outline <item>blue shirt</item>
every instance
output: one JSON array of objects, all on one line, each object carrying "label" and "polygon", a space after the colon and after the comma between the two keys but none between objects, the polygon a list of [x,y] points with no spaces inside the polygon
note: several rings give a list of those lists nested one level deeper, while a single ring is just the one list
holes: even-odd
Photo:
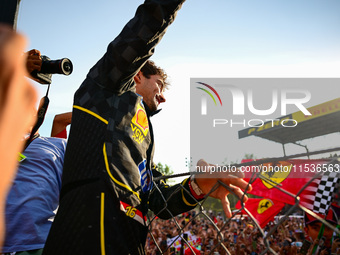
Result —
[{"label": "blue shirt", "polygon": [[26,159],[20,163],[13,185],[7,197],[5,217],[6,217],[6,233],[5,240],[2,252],[6,253],[24,251],[43,248],[58,206],[64,155],[66,144],[66,139],[47,137],[39,137],[34,139],[24,152]]}]

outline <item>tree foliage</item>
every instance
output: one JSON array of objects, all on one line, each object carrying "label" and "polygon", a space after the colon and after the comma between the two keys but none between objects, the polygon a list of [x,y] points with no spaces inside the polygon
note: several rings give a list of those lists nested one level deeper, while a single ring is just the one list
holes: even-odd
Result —
[{"label": "tree foliage", "polygon": [[164,175],[168,176],[173,174],[173,169],[172,171],[171,167],[166,164],[163,166],[164,165],[160,162],[157,165],[159,173],[160,172]]}]

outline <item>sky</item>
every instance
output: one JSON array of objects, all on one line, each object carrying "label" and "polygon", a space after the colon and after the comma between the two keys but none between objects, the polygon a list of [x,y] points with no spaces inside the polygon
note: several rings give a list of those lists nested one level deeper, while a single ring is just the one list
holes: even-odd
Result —
[{"label": "sky", "polygon": [[[184,3],[175,20],[158,46],[152,59],[168,73],[172,85],[165,94],[167,102],[161,106],[162,112],[152,118],[155,133],[156,149],[154,161],[169,165],[175,173],[187,172],[186,160],[190,158],[190,78],[226,78],[230,77],[245,78],[270,77],[286,78],[313,77],[340,77],[340,0],[256,0],[189,0]],[[54,115],[72,110],[73,95],[84,79],[88,71],[103,55],[109,42],[115,38],[124,26],[133,16],[136,9],[142,2],[137,0],[117,1],[100,0],[94,1],[71,1],[21,0],[18,17],[17,30],[27,36],[28,40],[27,50],[36,49],[52,59],[68,58],[73,62],[74,70],[71,76],[53,75],[49,94],[50,104],[44,123],[40,130],[41,135],[49,136]],[[275,156],[282,156],[282,148],[280,144],[265,141],[260,138],[252,137],[241,141],[235,138],[225,145],[225,159],[229,161],[240,161],[245,153],[253,154],[258,157]],[[321,90],[320,93],[328,100],[338,97],[339,87],[331,91]],[[42,98],[46,92],[47,86],[34,83]],[[303,148],[294,148],[288,154],[305,152]],[[331,140],[339,143],[339,134],[335,134]],[[313,150],[313,141],[304,141]]]}]

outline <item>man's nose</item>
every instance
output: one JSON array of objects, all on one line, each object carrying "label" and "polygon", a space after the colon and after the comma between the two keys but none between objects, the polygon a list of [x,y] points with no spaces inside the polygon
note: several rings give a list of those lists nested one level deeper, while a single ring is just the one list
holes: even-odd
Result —
[{"label": "man's nose", "polygon": [[162,103],[166,102],[166,101],[165,97],[163,93],[161,93],[159,97],[160,103]]}]

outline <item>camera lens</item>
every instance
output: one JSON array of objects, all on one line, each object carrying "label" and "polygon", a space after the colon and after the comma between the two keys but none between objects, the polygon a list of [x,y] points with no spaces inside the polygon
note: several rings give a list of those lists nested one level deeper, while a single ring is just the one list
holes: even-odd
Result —
[{"label": "camera lens", "polygon": [[70,72],[71,71],[71,67],[69,63],[65,63],[63,66],[63,68],[66,72]]},{"label": "camera lens", "polygon": [[71,61],[67,58],[63,58],[58,60],[51,60],[47,57],[42,55],[41,57],[42,59],[41,73],[50,74],[58,74],[69,75],[71,74],[73,70],[73,66]]},{"label": "camera lens", "polygon": [[62,74],[67,75],[71,74],[73,70],[72,62],[69,59],[65,58],[61,60],[61,64]]}]

